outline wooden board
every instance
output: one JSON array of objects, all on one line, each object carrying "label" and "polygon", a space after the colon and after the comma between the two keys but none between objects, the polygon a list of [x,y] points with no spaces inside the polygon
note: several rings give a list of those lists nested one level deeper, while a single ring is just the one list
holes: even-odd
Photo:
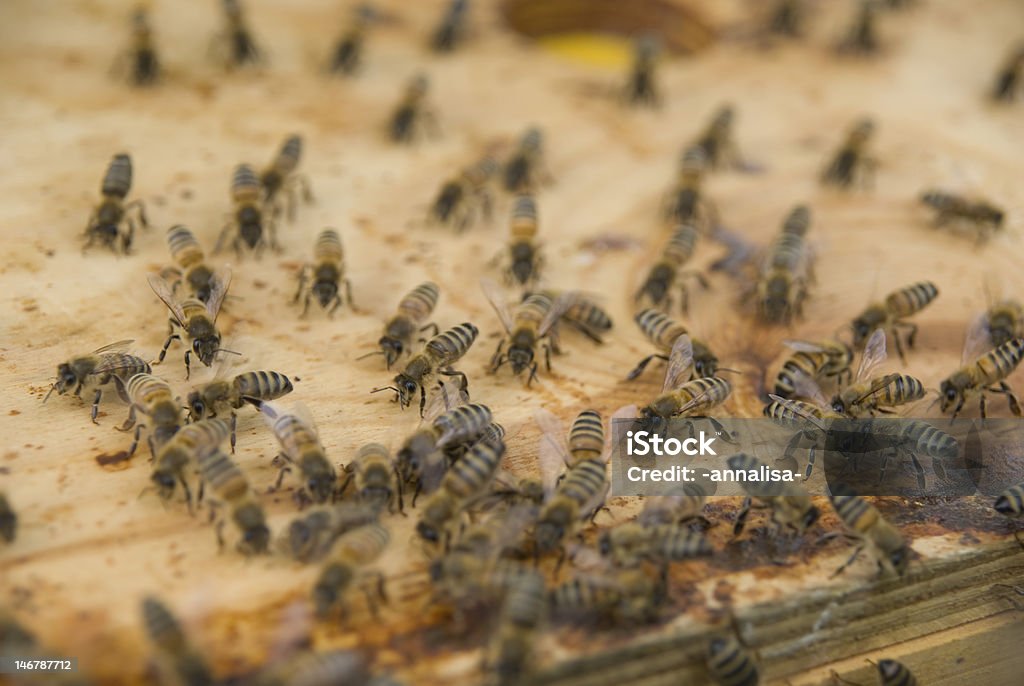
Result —
[{"label": "wooden board", "polygon": [[[827,49],[846,21],[846,8],[820,7],[807,42],[769,51],[723,39],[690,59],[669,59],[660,76],[667,102],[655,111],[627,111],[605,94],[620,74],[550,56],[503,28],[498,4],[481,1],[472,42],[464,53],[438,58],[423,50],[423,35],[441,3],[382,2],[389,20],[372,33],[364,71],[354,80],[331,81],[317,72],[347,14],[328,1],[249,2],[254,30],[269,48],[271,63],[265,70],[227,75],[208,64],[205,46],[220,21],[210,2],[162,3],[153,16],[170,79],[151,92],[133,92],[106,74],[129,26],[121,3],[87,0],[63,3],[5,2],[0,7],[0,24],[8,28],[0,50],[0,123],[3,129],[0,271],[4,446],[0,482],[22,517],[18,540],[0,551],[0,600],[61,654],[75,656],[102,683],[136,683],[150,653],[139,630],[138,602],[143,593],[157,593],[188,617],[220,675],[236,675],[265,662],[287,606],[306,597],[317,570],[278,557],[246,560],[232,553],[219,554],[207,520],[144,494],[151,470],[143,457],[103,468],[100,461],[125,449],[128,437],[113,430],[126,408],[105,402],[98,427],[89,423],[87,405],[62,396],[40,404],[59,361],[118,339],[135,338],[138,350],[153,356],[163,341],[167,313],[146,286],[145,275],[168,262],[162,233],[173,223],[186,223],[209,249],[229,211],[228,176],[240,160],[263,166],[288,132],[303,133],[316,202],[280,231],[284,255],[235,261],[234,299],[222,318],[227,347],[243,352],[238,369],[275,369],[301,379],[292,398],[312,408],[331,458],[343,464],[368,440],[397,444],[418,420],[369,390],[389,380],[378,357],[363,360],[402,293],[426,278],[443,287],[436,319],[443,327],[471,319],[483,333],[464,363],[475,399],[490,404],[510,432],[508,468],[518,475],[534,471],[537,434],[530,411],[544,405],[566,419],[589,405],[608,415],[621,405],[649,399],[660,388],[656,372],[631,385],[621,379],[648,348],[631,322],[631,292],[664,233],[657,209],[683,149],[723,101],[735,104],[740,149],[764,174],[714,174],[706,186],[730,229],[764,243],[798,201],[814,208],[819,281],[802,322],[790,328],[763,329],[736,311],[737,284],[717,274],[708,292],[694,292],[688,324],[740,375],[723,415],[759,417],[758,383],[782,359],[782,338],[830,336],[872,298],[919,279],[934,279],[943,295],[916,319],[921,331],[908,368],[932,388],[958,364],[964,326],[984,304],[983,277],[996,275],[1007,292],[1019,292],[1024,122],[1020,107],[991,107],[982,97],[1024,19],[1019,3],[931,1],[882,21],[884,54],[874,61],[837,61]],[[532,122],[547,132],[554,184],[538,196],[549,284],[600,292],[617,325],[602,347],[568,333],[552,371],[530,390],[506,374],[485,373],[500,328],[476,284],[506,236],[507,197],[500,200],[495,222],[461,235],[422,225],[427,205],[441,182],[495,141],[512,141]],[[886,499],[879,506],[912,537],[924,561],[907,588],[917,588],[942,570],[977,570],[964,585],[985,597],[982,611],[933,620],[908,634],[891,627],[861,624],[877,641],[840,633],[834,645],[795,662],[766,657],[770,675],[796,683],[822,683],[832,661],[881,656],[883,646],[910,658],[923,683],[961,683],[960,657],[980,684],[1014,654],[984,652],[1020,624],[1019,613],[992,585],[1020,578],[1021,553],[987,502],[928,503]],[[391,579],[395,601],[374,621],[358,605],[345,625],[313,627],[316,647],[364,646],[378,666],[416,684],[478,682],[479,641],[441,639],[425,626],[426,558],[407,518],[389,518],[395,544],[379,565]],[[874,594],[866,562],[835,581],[825,577],[847,554],[839,542],[795,556],[787,568],[770,565],[771,545],[757,535],[732,545],[723,525],[711,531],[721,557],[672,571],[678,616],[644,640],[703,635],[706,605],[719,606],[723,587],[739,608],[841,594]],[[78,241],[111,154],[130,151],[136,164],[133,197],[146,199],[155,229],[138,237],[136,255],[81,254]],[[357,308],[301,321],[293,305],[294,270],[309,257],[315,235],[327,225],[341,231]],[[915,196],[933,184],[983,191],[1010,210],[1009,231],[984,248],[932,229]],[[877,119],[879,167],[875,191],[844,194],[818,188],[816,174],[853,119],[864,113]],[[405,149],[383,138],[384,123],[408,77],[421,69],[430,74],[442,136]],[[638,632],[593,633],[554,631],[539,656],[553,682],[574,672],[555,663],[584,654],[616,655]],[[261,494],[273,483],[275,444],[257,416],[242,414],[237,459]],[[743,3],[690,6],[723,33],[736,27]],[[296,512],[288,491],[260,495],[277,533]],[[597,254],[582,248],[586,240],[610,233],[632,237],[643,248]],[[180,348],[174,346],[159,373],[186,394]],[[617,498],[608,517],[626,521],[637,504]],[[703,266],[722,254],[720,246],[704,243],[694,262]],[[730,517],[736,501],[716,501],[714,515]],[[207,380],[212,370],[196,369],[193,382]]]}]

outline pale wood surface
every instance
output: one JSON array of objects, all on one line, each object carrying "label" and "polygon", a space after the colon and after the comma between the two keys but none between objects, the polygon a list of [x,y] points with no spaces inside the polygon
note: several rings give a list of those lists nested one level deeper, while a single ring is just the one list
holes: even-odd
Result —
[{"label": "pale wood surface", "polygon": [[[302,378],[292,399],[312,408],[331,458],[343,463],[367,440],[396,443],[418,420],[369,390],[389,379],[379,359],[354,360],[373,348],[381,323],[407,289],[428,277],[443,286],[436,319],[443,327],[472,319],[483,333],[464,363],[474,398],[490,404],[510,432],[510,470],[531,471],[537,434],[529,413],[540,403],[568,418],[587,405],[609,414],[622,404],[647,400],[659,387],[656,371],[632,385],[621,378],[648,349],[632,323],[630,293],[663,233],[657,210],[682,145],[698,133],[720,102],[736,104],[740,150],[767,170],[760,174],[718,173],[707,183],[728,227],[763,243],[795,202],[811,203],[820,280],[801,323],[790,329],[758,329],[735,311],[736,284],[715,275],[711,292],[695,292],[689,322],[740,375],[728,415],[759,416],[755,387],[763,365],[776,370],[783,338],[829,336],[872,297],[921,278],[935,279],[943,295],[915,320],[922,326],[909,369],[933,387],[957,365],[964,324],[983,306],[982,275],[998,275],[1005,290],[1019,292],[1024,120],[1021,108],[993,108],[982,97],[1024,20],[1024,10],[1015,2],[934,2],[883,22],[886,53],[876,62],[836,61],[826,49],[847,19],[830,4],[816,18],[808,44],[767,52],[732,44],[666,64],[661,77],[668,102],[657,111],[630,112],[593,93],[620,76],[547,56],[499,27],[493,3],[481,3],[475,40],[466,52],[441,59],[425,53],[421,28],[433,20],[439,3],[384,2],[396,18],[371,35],[365,69],[355,81],[334,81],[314,75],[346,16],[331,2],[250,2],[253,28],[269,47],[272,65],[262,73],[224,75],[205,60],[206,44],[219,21],[212,2],[161,3],[154,21],[171,80],[153,92],[135,93],[107,77],[108,66],[128,33],[123,3],[91,1],[59,3],[5,2],[0,7],[0,81],[2,262],[3,470],[0,482],[22,517],[18,540],[0,552],[0,599],[54,647],[113,684],[140,680],[148,651],[139,632],[138,600],[155,591],[188,616],[221,675],[237,673],[265,660],[284,607],[304,597],[316,573],[279,557],[248,560],[218,551],[206,519],[140,494],[151,472],[143,456],[110,471],[95,460],[126,448],[126,436],[112,430],[125,408],[105,402],[99,428],[89,424],[87,406],[64,396],[40,404],[58,361],[118,339],[135,338],[138,350],[153,356],[164,339],[166,312],[146,286],[145,275],[168,262],[162,233],[173,223],[186,223],[209,249],[228,210],[228,174],[239,160],[265,165],[285,134],[300,131],[308,144],[303,165],[318,199],[280,232],[285,255],[235,262],[234,300],[221,319],[228,347],[244,352],[239,369],[269,368]],[[511,141],[534,121],[547,131],[554,184],[538,198],[550,285],[600,292],[617,325],[601,348],[568,333],[553,373],[529,391],[514,379],[484,373],[500,327],[476,283],[504,239],[507,198],[500,200],[496,221],[459,237],[422,226],[426,206],[442,180],[496,139]],[[377,662],[413,683],[473,683],[479,657],[471,640],[440,649],[421,637],[425,559],[409,520],[390,519],[395,543],[380,565],[395,581],[397,602],[375,623],[358,607],[348,626],[314,628],[317,646],[372,646]],[[138,254],[125,258],[96,251],[83,258],[77,243],[111,153],[130,151],[136,164],[133,196],[147,199],[155,230],[137,237]],[[299,321],[290,299],[295,268],[308,258],[316,233],[329,224],[342,232],[357,309]],[[983,191],[1010,209],[1010,231],[983,249],[931,229],[915,195],[934,183]],[[816,561],[778,569],[752,553],[756,568],[730,579],[742,603],[796,597],[810,589],[859,587],[871,572],[866,562],[832,582],[824,578],[847,553],[835,543]],[[876,116],[880,165],[874,192],[843,194],[818,189],[816,174],[854,116]],[[407,78],[421,68],[430,74],[443,137],[407,148],[391,146],[382,137],[382,126]],[[963,552],[958,529],[971,529],[980,549],[1009,530],[982,503],[963,507],[947,534],[913,503],[906,530],[927,562]],[[251,412],[241,415],[238,459],[261,493],[273,482],[275,442]],[[555,633],[541,648],[541,664],[626,642],[627,636],[596,637]],[[632,236],[647,248],[594,256],[580,242],[608,232]],[[726,570],[718,563],[676,570],[678,581],[697,581],[708,599]],[[295,515],[289,492],[261,496],[277,532]],[[952,651],[922,668],[932,683],[955,683]],[[180,347],[156,371],[186,394]],[[721,254],[718,245],[701,245],[694,263],[702,266]],[[827,679],[824,657],[799,683]],[[736,4],[716,5],[715,22],[722,27]],[[619,500],[610,516],[626,520],[634,504]],[[682,615],[662,632],[694,625],[692,615]],[[722,547],[727,526],[712,533]],[[213,372],[197,368],[197,383]]]}]

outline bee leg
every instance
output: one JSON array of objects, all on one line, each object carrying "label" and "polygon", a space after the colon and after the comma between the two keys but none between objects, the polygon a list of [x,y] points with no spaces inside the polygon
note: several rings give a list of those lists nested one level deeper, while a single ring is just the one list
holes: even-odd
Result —
[{"label": "bee leg", "polygon": [[[225,546],[225,540],[223,532],[225,522],[225,518],[220,518],[214,525],[215,534],[217,539],[219,553],[223,553]],[[211,509],[211,516],[215,512]]]},{"label": "bee leg", "polygon": [[234,454],[236,445],[236,433],[237,417],[236,413],[232,412],[231,416],[230,425],[230,437],[231,453]]},{"label": "bee leg", "polygon": [[188,511],[190,516],[194,516],[194,511],[191,491],[187,482],[187,481],[182,473],[179,477],[179,482],[181,485],[183,490]]},{"label": "bee leg", "polygon": [[309,268],[308,264],[302,267],[299,271],[298,278],[298,287],[295,295],[292,300],[292,304],[296,304],[299,302],[307,281]]},{"label": "bee leg", "polygon": [[120,431],[129,431],[136,423],[136,407],[133,403],[129,408],[129,414],[122,426],[114,428]]},{"label": "bee leg", "polygon": [[279,490],[284,479],[285,475],[291,472],[291,467],[286,465],[279,470],[279,474],[272,488],[273,492]]},{"label": "bee leg", "polygon": [[184,358],[186,370],[186,380],[190,379],[190,360],[191,350],[186,350],[184,354]]},{"label": "bee leg", "polygon": [[750,496],[746,496],[743,501],[740,509],[737,514],[733,529],[733,536],[735,537],[741,534],[745,526],[745,523],[750,511],[752,500]]},{"label": "bee leg", "polygon": [[[345,298],[350,308],[353,307],[353,302],[351,290],[351,284],[350,280],[346,278],[343,282],[345,286]],[[341,303],[340,296],[338,299],[339,306]]]},{"label": "bee leg", "polygon": [[97,388],[94,399],[91,409],[91,419],[93,423],[98,425],[97,417],[98,413],[99,403],[102,396],[102,389]]},{"label": "bee leg", "polygon": [[926,487],[926,483],[925,470],[915,454],[910,453],[911,462],[917,477],[917,482],[920,489],[924,491]]},{"label": "bee leg", "polygon": [[864,544],[860,544],[855,549],[853,553],[836,571],[831,574],[829,578],[834,578],[840,574],[851,564],[852,564],[864,549]]},{"label": "bee leg", "polygon": [[127,452],[127,457],[129,458],[134,455],[138,445],[141,432],[142,427],[143,429],[144,424],[137,424],[134,432],[133,441],[129,448]]},{"label": "bee leg", "polygon": [[[529,389],[531,384],[537,377],[536,371],[538,366],[535,361],[530,367],[530,372],[528,376],[526,384]],[[550,371],[550,365],[549,368]]]},{"label": "bee leg", "polygon": [[655,353],[642,359],[632,371],[627,375],[626,380],[633,380],[640,376],[652,360],[659,359],[667,361],[668,360],[668,356],[659,353]]},{"label": "bee leg", "polygon": [[503,337],[499,342],[498,346],[490,361],[491,373],[495,373],[507,361],[507,357],[501,354],[506,340]]},{"label": "bee leg", "polygon": [[[892,337],[899,357],[904,366],[906,363],[906,357],[898,330],[893,326]],[[908,346],[912,348],[912,344],[908,341]]]},{"label": "bee leg", "polygon": [[166,340],[155,364],[159,364],[162,363],[166,355],[167,350],[173,340],[180,340],[180,334],[172,333]]},{"label": "bee leg", "polygon": [[308,314],[312,296],[312,292],[307,292],[304,301],[303,309],[300,315],[301,318],[305,318]]},{"label": "bee leg", "polygon": [[224,242],[228,234],[233,226],[233,222],[227,222],[222,228],[220,234],[212,252],[215,254],[219,254],[224,246]]},{"label": "bee leg", "polygon": [[999,388],[990,388],[991,392],[1001,393],[1007,396],[1009,407],[1014,416],[1021,416],[1021,409],[1019,401],[1012,389],[1004,380],[999,383]]}]

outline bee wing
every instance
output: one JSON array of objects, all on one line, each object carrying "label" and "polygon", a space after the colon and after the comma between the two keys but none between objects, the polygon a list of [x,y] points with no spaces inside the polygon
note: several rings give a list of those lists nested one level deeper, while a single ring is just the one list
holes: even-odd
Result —
[{"label": "bee wing", "polygon": [[602,461],[608,463],[615,444],[615,437],[614,428],[617,421],[626,420],[632,421],[636,419],[637,415],[637,405],[627,405],[617,409],[610,417],[605,435],[605,447],[601,457]]},{"label": "bee wing", "polygon": [[485,296],[497,315],[507,333],[511,332],[513,325],[513,321],[503,292],[496,282],[486,277],[480,280],[480,284]]},{"label": "bee wing", "polygon": [[186,325],[186,318],[180,305],[175,298],[171,288],[167,282],[162,278],[151,273],[147,278],[150,285],[155,294],[162,300],[180,325],[184,328]]},{"label": "bee wing", "polygon": [[447,378],[440,382],[439,392],[432,395],[428,401],[424,411],[424,422],[428,424],[447,411],[464,404],[468,401],[468,394],[455,382]]},{"label": "bee wing", "polygon": [[886,337],[884,329],[876,329],[869,338],[865,346],[857,373],[855,377],[855,382],[869,377],[871,372],[875,369],[887,359],[886,344]]},{"label": "bee wing", "polygon": [[132,343],[134,343],[134,339],[125,339],[101,347],[95,350],[92,354],[98,354],[108,352],[123,352],[127,350]]},{"label": "bee wing", "polygon": [[806,410],[803,403],[796,401],[789,400],[773,394],[769,394],[770,399],[781,404],[789,409],[795,414],[807,420],[820,429],[824,431],[826,429],[825,425],[820,418]]},{"label": "bee wing", "polygon": [[690,379],[693,372],[693,355],[692,342],[686,333],[677,338],[670,353],[669,362],[662,390],[664,392],[675,389],[682,383]]},{"label": "bee wing", "polygon": [[554,299],[551,308],[539,326],[538,331],[538,336],[544,336],[560,319],[580,298],[579,294],[571,291],[559,293]]},{"label": "bee wing", "polygon": [[109,372],[114,372],[134,366],[133,360],[126,360],[117,356],[112,358],[106,358],[101,360],[92,373],[93,375],[97,375]]},{"label": "bee wing", "polygon": [[542,430],[542,434],[538,448],[538,458],[541,476],[541,480],[545,493],[548,497],[554,490],[558,478],[570,461],[570,456],[566,442],[564,429],[558,419],[549,411],[539,407],[534,413],[535,420]]},{"label": "bee wing", "polygon": [[854,403],[859,403],[882,390],[887,386],[894,382],[901,375],[894,373],[873,379],[866,390],[862,395],[855,399]]},{"label": "bee wing", "polygon": [[965,339],[961,359],[961,365],[966,366],[978,358],[991,347],[991,342],[987,312],[980,314],[972,320],[965,333]]},{"label": "bee wing", "polygon": [[689,401],[681,406],[677,411],[680,414],[684,413],[692,409],[700,406],[704,401],[708,397],[712,394],[712,389],[709,388],[694,397]]},{"label": "bee wing", "polygon": [[824,408],[830,406],[829,402],[825,397],[815,379],[807,374],[801,371],[792,375],[793,386],[795,394],[801,397],[809,399],[819,406]]},{"label": "bee wing", "polygon": [[447,459],[441,451],[433,451],[423,462],[420,469],[420,482],[423,493],[428,494],[436,490],[439,486],[447,470]]},{"label": "bee wing", "polygon": [[797,352],[814,353],[819,353],[826,352],[826,348],[820,344],[808,341],[787,339],[783,341],[784,345]]},{"label": "bee wing", "polygon": [[298,402],[293,405],[292,410],[292,415],[294,416],[316,436],[319,444],[319,434],[316,422],[310,409],[304,403]]},{"label": "bee wing", "polygon": [[225,266],[214,274],[211,280],[212,285],[209,299],[206,304],[207,311],[212,320],[216,321],[218,315],[231,283],[232,275],[231,269]]}]

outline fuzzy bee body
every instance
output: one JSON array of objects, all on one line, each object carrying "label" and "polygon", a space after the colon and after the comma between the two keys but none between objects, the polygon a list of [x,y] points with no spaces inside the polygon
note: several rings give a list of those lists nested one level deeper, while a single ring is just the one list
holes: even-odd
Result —
[{"label": "fuzzy bee body", "polygon": [[[184,354],[187,380],[190,374],[191,353],[195,353],[202,364],[209,367],[220,350],[221,335],[216,326],[216,321],[231,281],[231,272],[224,270],[216,275],[207,303],[195,298],[188,298],[182,301],[175,298],[172,287],[163,279],[155,275],[150,275],[148,280],[152,289],[172,314],[170,332],[160,352],[157,364],[162,362],[172,341],[181,339],[183,333],[191,344]],[[175,325],[182,330],[182,334],[175,332]]]},{"label": "fuzzy bee body", "polygon": [[440,53],[452,52],[463,41],[466,30],[467,16],[470,4],[469,0],[450,0],[441,20],[431,36],[430,45],[433,50]]},{"label": "fuzzy bee body", "polygon": [[268,244],[275,251],[280,250],[276,240],[276,226],[272,217],[267,216],[263,200],[265,193],[254,168],[250,164],[242,163],[237,166],[233,173],[230,194],[234,207],[230,220],[224,225],[213,252],[219,254],[232,230],[236,234],[230,243],[240,259],[244,248],[259,256]]},{"label": "fuzzy bee body", "polygon": [[721,686],[757,686],[760,682],[760,677],[757,665],[753,658],[745,648],[733,636],[725,636],[712,639],[706,645],[706,663],[715,683]]},{"label": "fuzzy bee body", "polygon": [[810,212],[806,206],[800,205],[793,209],[785,221],[781,232],[769,248],[756,287],[757,309],[762,319],[770,323],[789,323],[794,317],[802,314],[803,303],[807,296],[808,284],[813,280],[811,254],[805,237],[810,225]]},{"label": "fuzzy bee body", "polygon": [[[745,522],[751,506],[751,498],[755,498],[772,509],[772,520],[777,529],[790,528],[801,534],[818,520],[820,513],[807,491],[794,483],[786,482],[771,482],[760,485],[754,494],[748,495],[745,499],[734,525],[734,535],[741,533],[745,526]],[[739,453],[727,459],[729,468],[738,471],[757,470],[763,466],[762,462],[756,458],[745,453]],[[742,482],[744,489],[750,491],[746,487],[747,482]]]},{"label": "fuzzy bee body", "polygon": [[411,358],[401,373],[394,378],[394,386],[374,390],[395,390],[401,409],[409,406],[418,390],[420,394],[420,415],[422,416],[426,401],[426,381],[437,374],[459,377],[461,382],[461,390],[467,390],[468,384],[465,374],[452,370],[452,365],[463,357],[472,345],[480,331],[473,323],[465,322],[436,335],[427,342],[421,352]]},{"label": "fuzzy bee body", "polygon": [[0,536],[5,542],[10,543],[14,541],[16,535],[18,519],[17,515],[6,494],[0,491]]},{"label": "fuzzy bee body", "polygon": [[142,620],[147,636],[158,652],[159,656],[167,665],[167,670],[174,674],[175,683],[179,682],[191,686],[203,686],[215,683],[212,673],[202,656],[191,646],[179,622],[163,603],[152,596],[147,596],[142,603]]},{"label": "fuzzy bee body", "polygon": [[187,504],[191,507],[191,492],[185,477],[187,467],[197,465],[199,456],[202,452],[214,450],[229,436],[230,428],[226,421],[218,419],[206,419],[188,424],[177,431],[167,442],[162,445],[155,456],[153,473],[151,479],[161,499],[166,500],[172,497],[177,484],[180,483],[185,494]]},{"label": "fuzzy bee body", "polygon": [[391,115],[388,130],[391,140],[398,143],[408,144],[417,139],[424,130],[436,134],[436,118],[432,108],[428,105],[427,98],[429,87],[429,81],[425,75],[419,74],[411,79],[402,98]]},{"label": "fuzzy bee body", "polygon": [[[670,292],[678,279],[686,274],[680,270],[692,257],[700,233],[694,225],[684,223],[675,228],[663,250],[662,255],[651,268],[643,284],[637,292],[634,299],[636,303],[647,303],[653,308],[663,308],[667,310],[671,308],[673,300]],[[680,308],[685,313],[688,308],[688,292],[684,284],[680,283]]]},{"label": "fuzzy bee body", "polygon": [[998,496],[994,504],[994,508],[1003,515],[1013,518],[1019,518],[1024,516],[1024,481],[1007,489]]},{"label": "fuzzy bee body", "polygon": [[1013,373],[1024,357],[1024,338],[1013,338],[969,363],[942,381],[940,385],[940,408],[944,413],[952,407],[954,419],[968,398],[978,395],[982,417],[986,417],[985,392],[999,392],[1007,396],[1011,412],[1016,416],[1022,415],[1018,399],[1004,379]]},{"label": "fuzzy bee body", "polygon": [[648,421],[658,418],[664,421],[674,417],[685,416],[693,417],[705,416],[707,411],[725,402],[733,390],[731,384],[728,380],[715,376],[692,379],[675,389],[664,392],[648,405],[641,409],[641,418]]},{"label": "fuzzy bee body", "polygon": [[547,614],[548,599],[543,578],[539,573],[534,572],[516,577],[506,590],[496,629],[490,639],[484,665],[495,677],[495,683],[499,686],[511,686],[522,683],[524,678],[532,669],[532,658],[541,625]]},{"label": "fuzzy bee body", "polygon": [[124,202],[131,189],[133,172],[131,157],[127,154],[121,153],[113,156],[104,175],[101,186],[102,200],[94,210],[87,223],[85,234],[86,242],[83,248],[83,252],[98,242],[114,251],[119,251],[126,255],[130,253],[136,224],[129,211],[136,210],[138,220],[143,227],[149,226],[142,200]]},{"label": "fuzzy bee body", "polygon": [[[246,555],[260,554],[268,552],[270,533],[263,508],[256,499],[248,480],[238,465],[221,451],[216,449],[199,454],[198,462],[199,472],[204,486],[211,491],[218,505],[226,507],[229,511],[228,515],[241,534],[241,538],[236,545],[238,551]],[[219,546],[224,547],[223,528],[226,519],[222,516],[217,522],[215,530]]]},{"label": "fuzzy bee body", "polygon": [[104,387],[113,382],[120,398],[126,402],[130,400],[124,388],[129,378],[138,374],[147,374],[151,372],[150,364],[141,358],[122,351],[134,341],[126,340],[104,346],[90,354],[75,356],[57,366],[57,378],[44,398],[44,404],[53,391],[57,391],[60,396],[72,391],[76,397],[81,397],[82,390],[87,385],[95,385],[96,389],[91,411],[92,422],[97,423],[98,409]]},{"label": "fuzzy bee body", "polygon": [[833,185],[840,188],[848,188],[856,183],[869,186],[873,181],[873,177],[876,161],[867,154],[867,147],[874,134],[875,123],[868,119],[862,119],[855,124],[844,142],[822,174],[821,183],[828,185]]},{"label": "fuzzy bee body", "polygon": [[924,385],[915,377],[906,374],[894,373],[848,386],[835,396],[832,401],[832,408],[834,412],[853,417],[860,417],[880,411],[886,412],[890,408],[919,400],[925,396]]},{"label": "fuzzy bee body", "polygon": [[[384,552],[390,540],[390,534],[387,528],[378,523],[371,523],[348,532],[336,540],[313,588],[312,595],[317,616],[323,618],[329,615],[342,603],[345,592],[357,578],[361,568],[373,562]],[[381,597],[383,597],[383,577],[379,576],[378,587]]]},{"label": "fuzzy bee body", "polygon": [[708,164],[707,158],[703,148],[695,145],[685,149],[673,188],[670,191],[665,204],[665,219],[676,224],[693,224],[705,229],[707,224],[716,222],[714,207],[704,198],[702,187],[704,174]]},{"label": "fuzzy bee body", "polygon": [[509,262],[506,275],[510,281],[526,286],[537,281],[544,262],[536,239],[538,230],[538,214],[535,199],[530,195],[517,195],[513,203],[510,224],[510,239],[508,245],[508,254]]},{"label": "fuzzy bee body", "polygon": [[997,102],[1012,102],[1020,96],[1024,82],[1024,46],[1018,46],[1011,54],[997,74],[991,93],[992,99]]},{"label": "fuzzy bee body", "polygon": [[423,330],[433,328],[435,335],[439,333],[436,326],[427,323],[437,303],[440,293],[438,286],[431,282],[424,282],[405,295],[399,303],[396,314],[386,322],[383,334],[378,343],[385,358],[388,370],[403,355],[410,352],[414,337]]},{"label": "fuzzy bee body", "polygon": [[969,198],[939,190],[931,190],[922,194],[920,201],[936,212],[934,223],[936,227],[954,224],[969,228],[975,232],[977,243],[985,243],[993,233],[1001,229],[1005,218],[1005,211],[986,200]]},{"label": "fuzzy bee body", "polygon": [[849,345],[839,341],[827,340],[815,343],[804,341],[788,341],[787,344],[796,351],[785,361],[776,378],[774,389],[775,395],[785,398],[794,398],[798,396],[796,387],[800,378],[816,380],[834,377],[840,381],[851,376],[851,367],[853,352]]},{"label": "fuzzy bee body", "polygon": [[735,117],[735,112],[732,106],[726,104],[717,110],[707,128],[697,140],[696,145],[703,150],[709,166],[713,169],[718,168],[727,162],[736,163],[737,159],[736,147],[733,134],[733,124]]},{"label": "fuzzy bee body", "polygon": [[392,512],[394,500],[398,497],[400,511],[402,507],[401,492],[401,484],[397,478],[397,468],[389,450],[380,443],[370,443],[361,447],[357,452],[354,459],[346,468],[346,479],[338,492],[345,492],[350,480],[354,480],[354,488],[360,502],[367,504],[377,510],[385,508]]},{"label": "fuzzy bee body", "polygon": [[249,65],[258,65],[265,62],[265,55],[262,49],[255,40],[249,28],[239,0],[222,0],[222,6],[225,17],[225,26],[222,32],[214,37],[210,46],[210,51],[227,69],[239,68]]},{"label": "fuzzy bee body", "polygon": [[884,302],[869,305],[852,323],[854,347],[860,347],[876,329],[880,328],[893,337],[895,345],[901,359],[905,362],[905,357],[898,329],[908,329],[907,343],[908,347],[913,347],[917,330],[916,325],[903,320],[919,312],[932,302],[940,294],[937,288],[931,281],[922,281],[894,291],[887,296]]},{"label": "fuzzy bee body", "polygon": [[544,139],[542,131],[538,128],[530,127],[522,136],[515,151],[505,165],[502,173],[504,189],[510,193],[523,194],[535,192],[547,175],[544,168]]},{"label": "fuzzy bee body", "polygon": [[[648,308],[637,313],[634,318],[643,335],[660,351],[641,360],[627,377],[628,381],[634,379],[642,374],[647,365],[654,359],[668,360],[673,346],[680,336],[688,334],[687,328],[664,313],[654,309]],[[693,370],[698,377],[713,377],[718,368],[718,358],[703,341],[691,337],[691,342],[693,361]]]},{"label": "fuzzy bee body", "polygon": [[[335,494],[337,476],[335,469],[327,457],[311,418],[304,416],[305,412],[300,410],[298,414],[287,414],[264,402],[260,409],[278,441],[281,447],[281,455],[285,462],[295,465],[301,476],[303,486],[297,497],[322,503]],[[277,485],[279,486],[284,474],[291,469],[283,466]]]},{"label": "fuzzy bee body", "polygon": [[418,534],[427,541],[434,543],[438,542],[451,523],[471,500],[484,493],[494,478],[506,450],[504,443],[482,441],[476,443],[457,461],[448,470],[441,481],[438,491],[431,495],[423,508],[423,512],[416,528]]},{"label": "fuzzy bee body", "polygon": [[315,297],[320,306],[331,316],[343,303],[340,286],[345,286],[345,301],[352,305],[351,286],[350,282],[345,276],[344,252],[339,234],[334,229],[326,229],[319,234],[314,247],[314,260],[300,271],[298,289],[292,302],[297,303],[305,295],[302,316],[306,316],[311,300]]},{"label": "fuzzy bee body", "polygon": [[140,373],[131,377],[125,385],[125,392],[130,403],[129,414],[125,422],[118,430],[125,431],[135,427],[134,441],[128,451],[129,456],[134,455],[143,424],[136,424],[136,413],[140,412],[147,417],[151,425],[148,441],[151,455],[155,456],[157,448],[167,442],[182,426],[181,408],[170,387],[165,381],[147,373]]},{"label": "fuzzy bee body", "polygon": [[633,63],[623,92],[623,96],[626,102],[632,105],[657,106],[661,100],[659,90],[656,84],[655,72],[661,48],[657,40],[650,36],[644,36],[635,41],[633,53]]},{"label": "fuzzy bee body", "polygon": [[460,233],[472,225],[478,215],[482,216],[485,220],[490,220],[493,209],[493,196],[490,188],[491,182],[500,169],[494,157],[488,156],[461,171],[458,176],[445,182],[438,193],[429,211],[429,219],[438,223],[454,226]]},{"label": "fuzzy bee body", "polygon": [[871,551],[876,561],[880,572],[884,571],[901,576],[905,573],[910,560],[911,549],[900,532],[888,522],[882,516],[874,506],[848,489],[841,486],[833,489],[833,493],[829,496],[835,511],[849,532],[862,541],[854,553],[833,575],[841,573],[859,554],[866,546]]}]

